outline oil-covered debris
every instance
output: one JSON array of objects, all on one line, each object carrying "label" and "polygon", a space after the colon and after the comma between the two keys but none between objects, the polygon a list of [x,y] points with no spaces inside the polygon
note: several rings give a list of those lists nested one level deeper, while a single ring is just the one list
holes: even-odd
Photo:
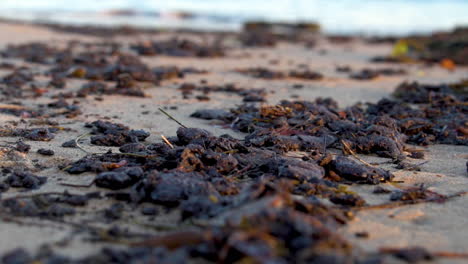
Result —
[{"label": "oil-covered debris", "polygon": [[414,151],[410,153],[409,157],[415,159],[424,159],[425,154],[423,153],[425,152],[419,151]]},{"label": "oil-covered debris", "polygon": [[208,120],[227,120],[232,119],[232,115],[233,114],[228,111],[220,109],[200,109],[202,110],[198,110],[192,114],[191,113],[191,117],[193,117]]},{"label": "oil-covered debris", "polygon": [[336,66],[335,70],[337,71],[335,72],[342,73],[351,73],[352,71],[352,67],[348,65],[339,65],[337,66]]},{"label": "oil-covered debris", "polygon": [[16,216],[41,217],[62,217],[75,214],[75,210],[72,207],[48,201],[46,198],[42,199],[40,197],[33,199],[9,199],[3,202],[2,207],[12,214]]},{"label": "oil-covered debris", "polygon": [[[231,208],[258,198],[252,188],[268,189],[270,184],[279,183],[283,180],[297,181],[296,187],[289,189],[297,194],[309,195],[322,195],[327,198],[332,194],[341,192],[337,184],[324,179],[327,170],[320,166],[314,159],[300,160],[289,158],[277,158],[275,152],[252,145],[227,136],[215,137],[205,130],[190,128],[179,128],[176,138],[169,138],[174,148],[162,143],[150,144],[146,146],[133,143],[121,147],[124,153],[112,153],[88,156],[68,166],[66,170],[70,173],[99,172],[94,182],[100,187],[116,190],[130,188],[131,201],[142,202],[150,202],[170,207],[182,206],[186,215],[205,217],[209,215],[213,217]],[[391,178],[386,171],[383,176],[375,182],[373,176],[360,175],[358,182],[367,183],[377,183]],[[341,203],[364,204],[358,196],[340,198]],[[247,186],[238,179],[249,179],[260,182]],[[355,180],[349,176],[348,180]]]},{"label": "oil-covered debris", "polygon": [[[468,80],[464,80],[455,83],[447,84],[436,85],[422,84],[417,82],[409,83],[406,82],[399,85],[392,95],[403,100],[406,102],[418,104],[429,104],[435,101],[441,101],[434,106],[445,107],[450,106],[450,100],[454,100],[462,102],[468,100]],[[453,102],[453,105],[456,106],[458,102]],[[444,106],[444,101],[446,101]]]},{"label": "oil-covered debris", "polygon": [[91,137],[91,143],[95,145],[106,146],[114,146],[118,147],[122,146],[127,143],[136,143],[140,141],[144,141],[150,134],[143,130],[131,130],[127,127],[121,124],[117,124],[106,121],[99,120],[85,125],[93,129],[92,133],[95,135]]},{"label": "oil-covered debris", "polygon": [[4,179],[3,183],[13,188],[36,189],[42,185],[46,183],[47,179],[46,177],[37,176],[30,172],[26,170],[20,170],[10,171],[9,169],[5,169],[1,172]]},{"label": "oil-covered debris", "polygon": [[80,78],[85,78],[91,80],[97,80],[112,81],[116,82],[115,90],[138,89],[137,82],[148,82],[157,83],[159,80],[156,74],[145,64],[137,57],[129,54],[120,54],[110,57],[109,54],[96,52],[95,53],[89,52],[76,55],[70,62],[66,61],[63,62],[57,67],[51,70],[71,77]]},{"label": "oil-covered debris", "polygon": [[398,169],[410,171],[421,171],[421,168],[419,164],[414,164],[404,161],[398,161],[397,164],[396,168]]},{"label": "oil-covered debris", "polygon": [[0,106],[0,113],[3,114],[11,115],[26,118],[33,117],[38,117],[44,114],[42,110],[37,110],[29,109],[25,107],[17,105],[2,105],[4,106]]},{"label": "oil-covered debris", "polygon": [[402,69],[385,68],[379,69],[371,69],[365,68],[367,69],[361,69],[363,70],[357,72],[353,72],[350,74],[350,78],[358,80],[373,80],[381,76],[394,76],[403,75],[407,74],[406,70]]},{"label": "oil-covered debris", "polygon": [[13,250],[4,254],[2,257],[2,263],[8,264],[17,263],[25,263],[32,262],[31,256],[27,250],[22,248],[18,248],[18,249]]},{"label": "oil-covered debris", "polygon": [[139,167],[127,167],[125,168],[119,168],[115,170],[101,173],[96,176],[95,182],[98,187],[113,189],[122,189],[128,187],[132,185],[140,179],[143,175],[143,170]]},{"label": "oil-covered debris", "polygon": [[129,36],[142,33],[155,34],[160,33],[160,30],[154,29],[146,29],[133,27],[129,25],[115,26],[110,27],[106,26],[92,25],[74,25],[42,22],[38,23],[35,22],[34,25],[39,25],[51,30],[59,32],[63,32],[67,33],[85,35],[104,38],[112,37],[117,36]]},{"label": "oil-covered debris", "polygon": [[167,56],[188,57],[221,57],[225,55],[225,50],[220,42],[215,42],[211,44],[202,44],[186,39],[179,39],[175,38],[167,41],[150,41],[134,44],[130,47],[140,55],[146,56],[163,55]]},{"label": "oil-covered debris", "polygon": [[30,129],[14,128],[7,127],[5,128],[0,129],[0,136],[5,137],[20,137],[33,141],[50,141],[55,138],[55,133],[59,130],[56,128],[34,128]]},{"label": "oil-covered debris", "polygon": [[30,145],[25,143],[22,141],[18,141],[16,144],[15,149],[20,152],[27,153],[31,148],[31,146]]},{"label": "oil-covered debris", "polygon": [[[443,66],[450,65],[468,65],[468,43],[467,39],[468,33],[468,28],[464,27],[459,27],[450,32],[437,32],[427,36],[412,36],[396,41],[393,54],[383,57],[378,57],[373,59],[374,62],[408,62],[421,61],[427,63],[439,63]],[[450,69],[453,67],[444,67]]]},{"label": "oil-covered debris", "polygon": [[[40,193],[20,196],[18,197],[3,198],[0,204],[0,209],[4,212],[16,217],[38,217],[42,219],[49,219],[51,220],[60,218],[60,219],[71,215],[75,215],[78,207],[82,207],[88,204],[91,199],[96,199],[100,198],[100,193],[75,194],[71,194],[66,191],[62,193],[55,192],[53,193]],[[5,261],[5,257],[3,257],[3,261]]]},{"label": "oil-covered debris", "polygon": [[330,197],[330,201],[334,203],[335,204],[337,204],[349,206],[362,206],[366,205],[366,201],[359,196],[354,194],[335,194]]},{"label": "oil-covered debris", "polygon": [[466,100],[468,85],[464,80],[462,82],[453,84],[431,85],[427,85],[416,83],[403,83],[394,91],[394,96],[406,102],[417,104],[419,109],[413,109],[409,106],[399,107],[393,103],[387,102],[384,111],[393,117],[399,120],[400,129],[409,136],[408,141],[415,144],[424,145],[435,143],[465,145],[468,143],[467,138],[468,125]]},{"label": "oil-covered debris", "polygon": [[29,62],[38,63],[49,63],[51,62],[47,59],[60,51],[58,49],[39,42],[34,42],[26,44],[9,45],[5,51],[0,52],[0,55],[5,58],[16,58],[20,57]]},{"label": "oil-covered debris", "polygon": [[70,140],[63,143],[62,144],[61,146],[65,148],[75,148],[77,147],[77,143],[76,140],[72,139],[74,140]]},{"label": "oil-covered debris", "polygon": [[380,186],[376,186],[373,191],[374,194],[384,194],[391,193],[391,191],[387,189]]},{"label": "oil-covered debris", "polygon": [[242,33],[239,35],[239,39],[244,46],[251,47],[268,47],[275,46],[280,41],[291,41],[309,43],[314,40],[316,36],[320,31],[320,25],[315,23],[275,23],[263,21],[251,21],[244,24]]},{"label": "oil-covered debris", "polygon": [[381,252],[391,254],[398,258],[407,262],[408,263],[418,263],[422,261],[429,261],[435,259],[436,257],[427,250],[425,248],[419,247],[408,247],[410,248],[392,249],[382,249]]},{"label": "oil-covered debris", "polygon": [[52,156],[56,153],[52,150],[50,149],[46,149],[43,148],[39,149],[38,148],[37,153],[38,153],[45,156]]},{"label": "oil-covered debris", "polygon": [[324,78],[322,74],[317,72],[305,69],[306,70],[292,70],[286,73],[282,72],[276,71],[261,67],[257,67],[255,68],[237,69],[236,72],[255,78],[270,79],[270,80],[275,79],[282,79],[289,78],[305,80],[321,80]]},{"label": "oil-covered debris", "polygon": [[413,187],[402,190],[395,191],[391,193],[390,199],[393,201],[400,201],[416,203],[422,201],[438,201],[442,202],[446,200],[447,196],[439,194],[435,192],[429,190],[423,186],[419,186],[417,187]]},{"label": "oil-covered debris", "polygon": [[[12,73],[1,79],[1,83],[6,84],[1,91],[8,96],[17,97],[27,92],[39,96],[51,89],[62,89],[67,86],[68,78],[76,78],[90,80],[75,95],[79,97],[85,97],[90,94],[116,94],[144,97],[143,87],[149,83],[157,84],[161,81],[174,78],[183,78],[186,74],[199,73],[205,72],[191,68],[163,67],[150,68],[137,56],[127,53],[121,52],[121,45],[110,42],[91,44],[71,41],[65,48],[58,48],[42,43],[29,43],[17,45],[11,45],[1,52],[3,56],[9,58],[17,58],[49,66],[49,71],[36,73],[26,68],[15,69]],[[45,85],[35,81],[35,75],[42,74],[50,76],[50,81]],[[191,42],[182,42],[181,49],[193,49]],[[103,81],[113,82],[115,84],[104,83]],[[169,44],[168,48],[173,46]]]},{"label": "oil-covered debris", "polygon": [[[0,82],[1,86],[0,85],[2,95],[8,98],[13,98],[23,96],[24,93],[23,88],[28,84],[32,84],[35,80],[35,75],[30,69],[26,68],[14,68],[13,71],[2,78],[0,78]],[[35,87],[30,87],[33,89]]]},{"label": "oil-covered debris", "polygon": [[5,114],[17,116],[23,118],[47,118],[63,116],[67,118],[74,118],[82,113],[79,105],[75,104],[69,104],[63,97],[58,100],[50,103],[46,105],[40,104],[35,107],[26,107],[19,105],[15,104],[11,104],[0,106],[0,113]]},{"label": "oil-covered debris", "polygon": [[[326,150],[335,142],[325,135],[312,135],[305,133],[291,133],[287,130],[268,131],[258,128],[241,140],[225,135],[218,137],[203,129],[182,127],[178,129],[176,137],[168,137],[169,143],[154,143],[128,142],[120,147],[120,153],[89,154],[63,169],[72,175],[87,172],[96,173],[93,183],[100,188],[106,189],[106,197],[120,200],[103,209],[102,214],[106,222],[120,222],[128,212],[127,202],[134,208],[141,206],[142,215],[156,216],[159,211],[150,205],[179,210],[181,221],[215,221],[220,224],[206,224],[189,231],[179,231],[142,239],[133,239],[115,230],[111,232],[116,239],[130,239],[130,244],[136,246],[117,249],[109,248],[88,256],[81,261],[111,259],[120,256],[115,262],[136,263],[148,259],[186,262],[195,259],[211,262],[231,262],[251,260],[280,263],[295,262],[321,263],[325,261],[344,263],[351,259],[355,262],[380,259],[381,255],[365,255],[337,233],[337,227],[345,224],[352,218],[351,209],[366,206],[366,202],[357,194],[348,191],[339,183],[374,184],[392,180],[393,175],[387,171],[340,155],[332,155]],[[50,219],[62,218],[76,213],[76,206],[83,206],[90,199],[100,199],[99,195],[74,195],[64,193],[30,198],[5,199],[2,206],[11,214],[16,216],[43,217]],[[285,117],[294,118],[300,106],[265,106],[260,109],[259,118],[279,119]],[[88,125],[96,133],[106,135],[106,131],[131,132],[127,126],[101,121],[96,121]],[[337,107],[335,102],[328,100],[318,100],[315,105],[323,112],[329,107]],[[281,155],[294,150],[300,150],[306,153],[301,159]],[[110,239],[99,232],[90,232],[96,241]],[[330,200],[334,205],[326,205],[317,198]],[[14,252],[4,256],[9,258],[15,256]],[[48,258],[58,257],[52,253]],[[167,247],[173,251],[161,250]],[[39,258],[30,254],[31,259]],[[229,120],[235,117],[222,117]]]},{"label": "oil-covered debris", "polygon": [[285,74],[281,72],[270,70],[266,68],[260,67],[255,68],[239,69],[238,68],[237,72],[254,78],[271,79],[281,79],[286,78],[286,74]]},{"label": "oil-covered debris", "polygon": [[[267,259],[278,263],[296,261],[318,263],[324,260],[343,261],[347,259],[367,259],[364,255],[357,257],[355,248],[335,232],[337,226],[345,224],[351,216],[348,212],[351,208],[365,205],[365,201],[356,194],[347,193],[340,185],[325,178],[334,159],[328,160],[325,153],[319,154],[320,150],[310,158],[299,159],[279,156],[267,146],[252,142],[253,138],[243,141],[227,136],[216,137],[206,130],[191,128],[178,128],[177,137],[169,137],[172,147],[164,143],[155,143],[144,145],[140,143],[130,143],[121,147],[121,153],[91,154],[64,168],[70,173],[97,172],[94,182],[98,187],[118,192],[122,199],[127,192],[127,198],[121,201],[132,202],[134,207],[145,202],[145,209],[150,203],[180,210],[181,220],[198,219],[221,219],[234,212],[236,216],[232,216],[220,226],[216,225],[203,227],[201,230],[169,234],[165,236],[141,240],[133,242],[140,248],[138,256],[131,253],[136,249],[128,248],[116,251],[112,248],[87,257],[85,259],[104,258],[113,252],[127,256],[122,261],[130,263],[148,258],[164,259],[177,252],[177,258],[184,262],[195,256],[210,262],[231,262],[253,259],[258,261]],[[4,200],[2,206],[10,213],[17,216],[60,218],[76,213],[75,206],[83,206],[90,198],[100,198],[94,195],[74,195],[64,193]],[[125,205],[119,201],[102,211],[106,221],[117,221],[123,217]],[[309,148],[323,148],[324,143],[311,138],[300,138]],[[94,130],[104,127],[118,130],[125,126],[108,123],[98,122],[93,124]],[[168,254],[153,255],[157,247],[164,247],[175,250]],[[328,206],[319,201],[317,196],[329,199],[340,207]],[[360,174],[358,183],[368,183],[366,176]],[[305,199],[297,199],[293,195],[301,195]],[[16,256],[12,252],[7,258]],[[149,211],[146,215],[155,215]],[[355,180],[348,177],[349,182]]]},{"label": "oil-covered debris", "polygon": [[255,31],[249,30],[251,31],[242,32],[244,33],[239,36],[239,39],[243,46],[250,47],[273,47],[277,45],[278,39],[275,35],[270,32],[261,30],[253,30]]},{"label": "oil-covered debris", "polygon": [[177,250],[173,252],[168,249],[160,247],[156,248],[142,247],[138,247],[126,249],[118,249],[110,247],[106,247],[102,249],[98,253],[85,257],[73,259],[59,252],[56,252],[49,247],[44,247],[36,254],[30,254],[25,248],[19,248],[8,252],[2,257],[1,262],[4,264],[10,264],[41,263],[68,263],[72,264],[89,263],[111,263],[122,264],[127,263],[131,264],[144,263],[150,263],[156,261],[159,263],[166,263],[181,264],[186,263],[189,259],[188,250]]},{"label": "oil-covered debris", "polygon": [[[302,185],[293,191],[304,194],[310,191],[314,194],[321,194],[315,189],[321,186],[322,192],[327,197],[334,190],[339,193],[338,186],[324,179],[327,174],[333,174],[332,180],[376,184],[380,182],[391,180],[393,176],[388,172],[377,168],[373,168],[348,161],[343,163],[345,159],[340,157],[326,161],[321,156],[326,154],[314,154],[317,161],[312,158],[301,160],[286,157],[278,158],[274,151],[269,150],[269,145],[261,145],[249,141],[243,142],[228,136],[215,137],[205,130],[190,128],[180,128],[177,133],[177,138],[169,138],[175,149],[161,143],[147,145],[147,146],[131,143],[121,147],[124,153],[113,153],[87,156],[67,167],[67,172],[75,174],[89,171],[99,173],[95,180],[96,185],[109,189],[122,189],[133,186],[132,200],[153,202],[170,206],[178,205],[182,201],[197,196],[212,197],[209,199],[221,199],[222,196],[239,194],[243,186],[236,183],[238,177],[256,179],[266,178],[274,182],[284,179],[295,180]],[[307,146],[312,147],[310,140],[304,141]],[[318,142],[316,147],[321,147],[322,142]],[[226,205],[232,202],[225,201]]]},{"label": "oil-covered debris", "polygon": [[328,35],[326,36],[328,41],[334,44],[347,44],[352,42],[357,39],[356,38],[355,36],[351,36],[342,34],[335,34],[331,35]]},{"label": "oil-covered debris", "polygon": [[[231,126],[235,129],[252,134],[246,138],[256,138],[255,142],[261,139],[266,143],[291,150],[313,150],[320,141],[320,148],[316,151],[322,151],[328,147],[334,147],[343,148],[347,154],[349,150],[359,153],[374,153],[380,156],[396,158],[403,154],[403,145],[405,136],[398,132],[396,125],[391,127],[396,121],[386,116],[378,117],[366,112],[365,110],[358,106],[342,110],[338,108],[335,102],[330,99],[319,99],[314,102],[306,102],[298,101],[294,102],[284,101],[280,104],[275,106],[264,106],[259,108],[252,106],[242,106],[231,111],[235,115],[230,117]],[[382,122],[387,119],[391,122]]]},{"label": "oil-covered debris", "polygon": [[345,157],[338,157],[330,163],[330,172],[333,176],[338,177],[356,182],[359,182],[376,184],[380,182],[385,182],[391,180],[394,176],[389,172],[385,170],[379,168],[373,167],[354,161],[349,158]]},{"label": "oil-covered debris", "polygon": [[[436,143],[462,145],[467,145],[468,122],[463,92],[466,83],[462,82],[458,84],[444,85],[422,85],[415,83],[411,84],[403,83],[396,89],[395,94],[398,100],[383,99],[375,104],[358,104],[341,110],[332,99],[318,99],[314,102],[300,101],[282,101],[279,105],[258,107],[250,105],[243,105],[229,112],[223,112],[211,110],[200,110],[194,113],[193,117],[208,119],[217,119],[229,124],[233,128],[250,134],[246,139],[257,146],[275,146],[275,150],[307,150],[304,140],[308,137],[314,137],[324,143],[321,149],[330,148],[341,148],[347,154],[359,153],[372,154],[397,160],[401,160],[406,157],[405,150],[411,152],[410,157],[422,158],[421,154],[415,154],[412,150],[405,147],[405,143],[424,145]],[[410,106],[411,103],[416,103],[416,107]]]},{"label": "oil-covered debris", "polygon": [[217,85],[199,85],[188,83],[184,83],[179,86],[179,89],[185,99],[189,99],[195,92],[199,92],[202,95],[208,95],[214,92],[219,92],[231,94],[235,94],[243,97],[243,102],[262,102],[266,100],[265,97],[268,95],[264,89],[248,89],[237,86],[233,84]]},{"label": "oil-covered debris", "polygon": [[288,76],[291,78],[301,79],[306,80],[321,80],[324,78],[322,74],[314,71],[306,70],[293,70],[289,72]]}]

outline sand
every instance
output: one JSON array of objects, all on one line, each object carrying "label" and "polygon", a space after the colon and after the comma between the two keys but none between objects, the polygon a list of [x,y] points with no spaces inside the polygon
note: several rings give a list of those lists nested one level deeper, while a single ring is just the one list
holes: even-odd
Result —
[{"label": "sand", "polygon": [[[94,177],[93,173],[71,176],[57,169],[57,165],[66,164],[85,155],[78,149],[67,149],[59,147],[62,143],[85,133],[83,123],[105,117],[113,121],[151,132],[150,142],[158,141],[160,133],[169,136],[174,135],[178,125],[159,112],[157,108],[165,106],[178,106],[177,110],[169,111],[186,126],[204,128],[217,135],[228,133],[236,137],[243,136],[212,122],[189,118],[190,114],[199,108],[218,108],[227,109],[240,104],[240,97],[212,92],[210,102],[201,102],[195,99],[184,100],[177,88],[179,83],[206,80],[211,84],[234,83],[241,87],[264,88],[270,93],[267,98],[270,104],[295,96],[300,99],[309,100],[319,97],[333,97],[343,107],[359,102],[375,102],[389,95],[400,82],[416,80],[431,83],[457,81],[468,76],[468,69],[459,67],[453,73],[438,67],[426,67],[419,65],[370,64],[369,59],[377,55],[387,55],[391,50],[391,46],[386,44],[370,45],[358,40],[345,44],[333,44],[323,40],[319,41],[315,49],[306,49],[300,45],[282,44],[275,48],[232,49],[226,58],[209,59],[158,57],[148,57],[143,60],[150,66],[164,65],[189,66],[209,70],[208,74],[190,75],[184,79],[164,82],[159,87],[149,87],[146,92],[151,98],[138,98],[119,96],[104,96],[104,101],[95,101],[92,96],[79,100],[83,114],[73,119],[57,119],[61,126],[72,128],[70,132],[58,133],[55,139],[50,142],[27,142],[32,145],[31,152],[23,157],[23,162],[30,163],[37,158],[39,163],[52,167],[37,174],[47,176],[49,182],[34,193],[69,190],[74,193],[90,192],[99,188],[74,188],[61,185],[61,183],[90,183]],[[381,247],[425,246],[430,250],[468,253],[468,197],[461,197],[442,204],[420,204],[391,209],[374,210],[358,213],[355,219],[342,229],[345,236],[366,251],[374,251]],[[79,257],[96,251],[105,244],[86,243],[81,234],[70,236],[73,228],[69,225],[33,219],[21,219],[21,223],[1,218],[0,223],[0,255],[19,246],[32,250],[39,250],[39,245],[48,244],[72,257]],[[397,171],[395,175],[406,186],[422,184],[444,195],[468,190],[468,181],[465,163],[468,158],[468,146],[435,145],[425,148],[427,162],[420,172]],[[8,44],[38,41],[60,44],[73,39],[97,42],[99,38],[54,32],[44,28],[26,25],[0,24],[0,49]],[[231,72],[237,68],[260,66],[281,70],[291,69],[301,64],[309,65],[311,69],[321,72],[327,77],[321,81],[276,80],[272,81],[254,79]],[[409,71],[408,76],[382,77],[372,81],[360,81],[350,80],[347,75],[335,71],[336,65],[349,65],[356,69],[367,67],[390,67],[403,68]],[[132,231],[145,233],[152,226],[176,227],[177,213],[160,215],[153,221],[136,218],[130,214],[118,223],[128,226]],[[78,215],[66,220],[71,222],[93,224],[93,220],[102,213],[100,209],[108,207],[113,201],[93,202]],[[360,193],[370,205],[388,201],[388,195],[372,195],[373,186],[352,186],[352,189]],[[55,156],[45,158],[36,154],[36,150],[43,147],[51,148],[56,152]],[[87,140],[84,146],[89,152],[103,152],[110,148],[91,146]],[[68,82],[67,90],[77,90],[84,81],[74,80]],[[25,105],[51,102],[51,98],[43,97],[38,100],[24,100]],[[118,41],[153,38],[152,36],[117,37]],[[357,238],[354,233],[364,231],[369,232],[369,239]],[[0,123],[19,119],[12,116],[0,115]],[[361,156],[365,160],[382,162],[387,160],[375,157]],[[11,190],[1,195],[4,199],[18,194]],[[442,259],[440,263],[463,263],[455,260]],[[304,84],[304,89],[293,89],[294,84]],[[1,141],[14,142],[16,138],[0,138]],[[278,60],[279,64],[271,65],[270,60]],[[170,32],[157,38],[171,37]],[[381,166],[395,171],[389,164]],[[149,111],[150,115],[142,115],[142,111]],[[148,224],[133,225],[134,221]],[[7,72],[0,71],[0,76]]]}]

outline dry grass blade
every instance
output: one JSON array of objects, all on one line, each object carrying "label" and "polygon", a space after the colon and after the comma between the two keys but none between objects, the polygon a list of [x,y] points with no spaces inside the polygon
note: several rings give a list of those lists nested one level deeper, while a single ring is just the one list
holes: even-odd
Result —
[{"label": "dry grass blade", "polygon": [[170,142],[165,136],[161,134],[161,137],[164,142],[172,149],[174,149],[174,147]]},{"label": "dry grass blade", "polygon": [[344,153],[348,153],[350,154],[359,161],[364,164],[371,167],[375,167],[375,166],[363,160],[357,156],[357,155],[344,140],[340,140],[341,144],[342,142],[343,147],[346,152]]},{"label": "dry grass blade", "polygon": [[178,124],[184,128],[188,128],[187,127],[177,120],[172,116],[164,110],[162,108],[158,108],[160,112],[161,111],[164,114],[169,118],[174,121]]},{"label": "dry grass blade", "polygon": [[89,135],[90,135],[90,133],[86,133],[84,134],[83,134],[79,136],[75,139],[75,143],[77,147],[78,148],[82,151],[87,154],[89,154],[89,152],[82,147],[79,142],[79,140],[80,140],[85,137]]}]

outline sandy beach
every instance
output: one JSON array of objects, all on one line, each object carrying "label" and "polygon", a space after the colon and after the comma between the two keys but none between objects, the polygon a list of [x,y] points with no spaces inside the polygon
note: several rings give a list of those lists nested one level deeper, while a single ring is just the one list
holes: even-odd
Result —
[{"label": "sandy beach", "polygon": [[[159,84],[145,83],[142,90],[147,97],[137,97],[114,94],[90,95],[84,98],[70,97],[65,101],[77,104],[82,113],[67,119],[62,113],[46,119],[55,122],[51,126],[60,128],[51,141],[34,141],[23,139],[32,148],[26,153],[11,153],[5,146],[0,157],[1,167],[20,166],[28,168],[36,175],[46,177],[48,181],[37,189],[25,192],[22,188],[12,188],[0,193],[2,202],[15,197],[67,191],[74,194],[100,192],[103,198],[90,200],[85,206],[75,207],[76,213],[52,220],[42,217],[18,217],[0,210],[0,256],[19,248],[24,248],[32,255],[48,249],[74,259],[79,259],[100,252],[103,247],[127,248],[123,245],[106,241],[94,241],[85,226],[91,226],[99,230],[108,230],[117,226],[132,233],[156,236],[176,231],[197,229],[186,222],[181,223],[178,209],[168,210],[164,205],[121,203],[120,216],[109,221],[109,208],[118,202],[113,197],[104,195],[112,191],[92,185],[97,173],[68,174],[63,168],[87,155],[81,148],[62,148],[64,142],[80,138],[79,143],[88,153],[120,152],[118,147],[92,145],[85,123],[102,120],[123,124],[133,129],[143,129],[151,134],[144,142],[161,143],[161,135],[173,138],[180,126],[158,110],[163,108],[185,126],[204,129],[216,136],[227,134],[242,140],[246,134],[232,129],[221,121],[196,119],[190,116],[197,110],[206,108],[229,110],[242,105],[242,96],[234,93],[212,92],[207,95],[209,99],[193,96],[185,99],[179,88],[184,83],[216,85],[233,84],[237,87],[252,89],[264,89],[266,102],[262,105],[276,105],[282,100],[299,100],[312,101],[319,97],[331,97],[343,108],[359,103],[376,103],[383,98],[391,98],[396,87],[402,83],[416,81],[426,84],[454,83],[468,77],[468,67],[458,66],[452,72],[438,65],[379,63],[369,62],[375,56],[386,56],[392,52],[392,43],[372,44],[359,37],[343,43],[335,43],[323,36],[317,36],[314,47],[308,48],[302,43],[279,42],[275,47],[242,47],[234,43],[223,57],[207,58],[164,56],[139,56],[149,68],[173,66],[196,69],[202,73],[187,73],[185,77],[162,80]],[[354,218],[336,231],[361,251],[371,254],[385,248],[424,247],[430,252],[468,253],[468,217],[467,196],[461,196],[442,203],[434,202],[400,206],[393,208],[356,211]],[[423,186],[429,190],[447,196],[468,190],[467,166],[468,146],[461,146],[436,144],[428,146],[413,146],[425,153],[423,160],[408,158],[411,164],[420,164],[420,172],[395,168],[388,158],[359,154],[360,159],[392,172],[397,183],[384,183],[377,185],[391,191],[406,187]],[[58,32],[41,26],[0,23],[0,50],[4,50],[8,45],[38,42],[57,47],[64,47],[71,41],[90,43],[116,42],[124,45],[123,50],[131,52],[125,45],[152,40],[165,40],[173,38],[176,33],[121,35],[103,38],[96,36]],[[75,93],[89,80],[77,78],[66,78],[66,87],[62,89],[49,88],[39,96],[3,97],[0,104],[35,109],[56,101],[60,94]],[[267,79],[255,78],[235,71],[253,67],[262,67],[281,72],[306,68],[321,73],[324,77],[319,80],[304,80],[292,78]],[[350,79],[349,73],[337,72],[336,67],[349,65],[353,70],[387,68],[406,70],[406,75],[380,76],[371,80]],[[30,128],[47,126],[45,119],[0,113],[2,128]],[[347,188],[362,197],[368,205],[379,205],[389,201],[390,194],[374,194],[375,185],[353,184]],[[26,66],[32,71],[45,72],[50,65],[31,63],[19,58],[1,58],[0,63],[12,63],[15,67]],[[435,258],[432,263],[466,263],[466,258]],[[179,33],[176,37],[205,41],[209,37],[188,33]],[[0,137],[2,146],[14,145],[21,137]],[[152,216],[142,215],[143,206],[152,206],[160,213]],[[38,148],[54,150],[54,156],[45,156],[37,153]],[[38,82],[49,82],[51,77],[40,73],[34,79]],[[405,263],[388,254],[384,263]],[[1,67],[0,77],[8,76],[13,70]],[[325,204],[334,206],[328,199],[322,199]],[[72,187],[71,185],[89,185],[89,187]],[[1,175],[2,183],[6,176]],[[364,232],[363,236],[355,235]]]}]

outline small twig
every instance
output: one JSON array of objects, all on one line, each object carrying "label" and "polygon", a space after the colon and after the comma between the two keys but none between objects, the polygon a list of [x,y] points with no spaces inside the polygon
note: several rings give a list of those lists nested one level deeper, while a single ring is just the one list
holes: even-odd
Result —
[{"label": "small twig", "polygon": [[161,137],[164,142],[172,149],[174,149],[174,147],[170,142],[165,136],[161,134]]},{"label": "small twig", "polygon": [[357,155],[344,140],[340,140],[340,141],[347,152],[348,152],[355,158],[362,163],[366,165],[371,167],[375,167],[375,166],[363,160],[357,156]]},{"label": "small twig", "polygon": [[158,108],[160,112],[161,111],[164,114],[169,118],[174,121],[178,124],[184,128],[188,128],[187,127],[177,120],[172,116],[164,110],[162,108]]},{"label": "small twig", "polygon": [[74,166],[71,165],[69,165],[61,169],[61,171],[66,171],[72,167]]},{"label": "small twig", "polygon": [[239,150],[235,149],[231,150],[229,150],[221,153],[225,154],[234,154],[239,152]]},{"label": "small twig", "polygon": [[78,148],[87,154],[89,154],[89,152],[82,147],[79,142],[79,140],[80,140],[86,136],[90,135],[89,131],[88,133],[83,134],[79,136],[75,139],[75,143],[77,147]]}]

